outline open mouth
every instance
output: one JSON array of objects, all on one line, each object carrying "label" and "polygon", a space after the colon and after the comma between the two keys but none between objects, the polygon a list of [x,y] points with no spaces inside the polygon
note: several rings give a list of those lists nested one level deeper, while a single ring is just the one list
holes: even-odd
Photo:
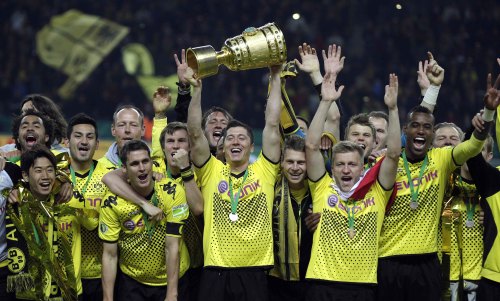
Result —
[{"label": "open mouth", "polygon": [[417,137],[415,138],[414,138],[413,142],[415,149],[421,150],[424,149],[426,142],[425,138],[421,137]]},{"label": "open mouth", "polygon": [[232,154],[238,154],[242,152],[242,150],[238,148],[233,148],[230,150]]},{"label": "open mouth", "polygon": [[364,144],[358,144],[358,146],[360,146],[364,151],[366,149],[366,145]]},{"label": "open mouth", "polygon": [[35,135],[29,134],[27,134],[25,140],[27,145],[33,145],[37,143],[37,139]]}]

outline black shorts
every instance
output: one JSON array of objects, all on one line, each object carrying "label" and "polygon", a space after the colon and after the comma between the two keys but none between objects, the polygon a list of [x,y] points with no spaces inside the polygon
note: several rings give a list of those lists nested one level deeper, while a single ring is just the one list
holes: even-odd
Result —
[{"label": "black shorts", "polygon": [[268,276],[268,282],[269,300],[276,301],[304,301],[306,296],[307,289],[310,283],[306,281],[286,281],[272,276]]},{"label": "black shorts", "polygon": [[232,269],[212,268],[204,268],[202,275],[198,300],[203,301],[268,301],[267,278],[264,269],[258,268],[237,268]]},{"label": "black shorts", "polygon": [[377,300],[384,301],[411,301],[416,300],[437,301],[441,299],[442,274],[437,254],[428,254],[424,255],[413,255],[385,258],[380,258],[378,262],[378,277]]},{"label": "black shorts", "polygon": [[500,283],[487,279],[483,277],[479,282],[477,292],[477,296],[476,294],[477,301],[496,301],[500,300]]},{"label": "black shorts", "polygon": [[82,296],[82,300],[85,301],[102,300],[103,298],[102,282],[101,278],[97,278],[95,279],[81,279],[82,283],[83,291]]},{"label": "black shorts", "polygon": [[[128,276],[121,272],[119,276],[117,274],[119,285],[118,289],[115,289],[116,295],[116,300],[121,301],[154,301],[156,300],[161,301],[165,300],[167,290],[167,286],[151,286],[143,284]],[[178,282],[178,301],[188,301],[186,297],[185,298],[187,287],[187,280],[181,277]]]},{"label": "black shorts", "polygon": [[376,284],[366,284],[344,283],[338,282],[316,281],[311,281],[309,285],[308,291],[306,296],[306,300],[311,301],[343,301],[347,300],[354,301],[374,301],[376,297]]}]

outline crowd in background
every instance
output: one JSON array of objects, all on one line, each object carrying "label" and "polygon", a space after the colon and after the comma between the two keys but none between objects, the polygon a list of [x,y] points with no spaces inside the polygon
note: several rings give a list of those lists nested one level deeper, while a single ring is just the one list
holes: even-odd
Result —
[{"label": "crowd in background", "polygon": [[[131,103],[145,108],[145,115],[153,116],[152,107],[144,107],[147,100],[134,77],[126,73],[121,60],[120,46],[130,43],[143,43],[153,55],[157,74],[170,75],[176,72],[172,54],[183,48],[210,45],[219,50],[225,39],[239,34],[247,27],[274,22],[283,30],[287,44],[289,60],[298,57],[297,48],[303,41],[309,41],[320,50],[330,43],[341,44],[349,54],[348,63],[339,81],[347,86],[341,102],[347,117],[358,112],[379,109],[388,72],[397,72],[400,80],[400,115],[419,101],[420,94],[416,80],[418,61],[426,59],[426,51],[431,50],[446,71],[446,79],[440,93],[439,105],[435,112],[438,121],[445,120],[466,128],[482,97],[484,79],[478,77],[493,70],[494,65],[491,59],[498,54],[500,7],[495,1],[399,1],[342,0],[336,1],[259,0],[253,1],[88,1],[76,0],[54,1],[28,0],[7,0],[0,3],[0,32],[2,39],[0,50],[0,94],[2,101],[1,117],[10,117],[17,110],[18,103],[26,94],[37,92],[47,95],[57,102],[68,117],[84,109],[87,113],[99,119],[107,119],[118,104]],[[55,16],[70,9],[77,9],[85,13],[99,16],[129,27],[130,33],[77,90],[73,98],[65,102],[55,92],[66,81],[66,75],[42,63],[36,54],[36,33]],[[222,67],[218,75],[207,79],[204,106],[221,105],[252,126],[263,125],[263,109],[267,88],[267,78],[262,78],[262,71],[232,72]],[[297,114],[310,118],[317,105],[317,98],[307,76],[300,76],[287,83],[287,89]],[[10,128],[10,118],[2,118],[0,132],[7,133]],[[301,17],[297,21],[292,18],[293,13],[299,13]]]}]

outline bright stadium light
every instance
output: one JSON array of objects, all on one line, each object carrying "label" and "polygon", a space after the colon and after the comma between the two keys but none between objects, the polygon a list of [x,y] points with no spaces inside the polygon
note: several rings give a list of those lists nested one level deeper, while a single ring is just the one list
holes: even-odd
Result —
[{"label": "bright stadium light", "polygon": [[301,17],[299,13],[294,13],[292,16],[293,19],[296,20],[300,19],[300,17]]},{"label": "bright stadium light", "polygon": [[402,5],[398,3],[397,5],[396,3],[396,9],[401,10],[402,9]]}]

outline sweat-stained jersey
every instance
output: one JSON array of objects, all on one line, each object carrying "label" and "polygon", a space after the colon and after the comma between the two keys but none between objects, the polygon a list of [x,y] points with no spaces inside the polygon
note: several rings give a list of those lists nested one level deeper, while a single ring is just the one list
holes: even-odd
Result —
[{"label": "sweat-stained jersey", "polygon": [[[204,264],[207,267],[237,268],[242,267],[273,267],[272,209],[274,196],[274,187],[279,171],[279,164],[271,162],[261,153],[256,161],[247,167],[248,175],[243,184],[244,172],[238,175],[231,175],[229,165],[221,162],[212,156],[200,168],[196,168],[196,172],[204,200],[204,220],[205,224],[203,236]],[[231,211],[231,206],[229,194],[229,177],[231,177],[232,189],[235,195],[242,186],[237,207],[238,220],[233,222],[228,218]]]},{"label": "sweat-stained jersey", "polygon": [[[155,286],[162,286],[167,285],[167,280],[165,256],[165,242],[166,236],[181,237],[184,220],[189,216],[189,209],[187,204],[183,187],[171,179],[167,178],[155,183],[154,189],[158,202],[158,207],[164,211],[166,218],[160,223],[155,224],[154,231],[148,234],[146,222],[143,218],[143,212],[140,207],[111,193],[107,194],[101,206],[99,225],[99,236],[105,243],[118,243],[119,255],[119,265],[122,272],[137,281],[146,285]],[[184,244],[180,243],[180,259],[179,279],[189,267],[189,257],[181,254],[187,254]]]},{"label": "sweat-stained jersey", "polygon": [[438,227],[446,185],[450,175],[457,166],[452,159],[452,147],[434,148],[428,151],[428,163],[420,184],[418,180],[423,160],[415,163],[408,163],[415,190],[418,189],[418,208],[413,210],[410,206],[411,199],[409,182],[402,158],[399,159],[395,186],[397,192],[395,200],[384,219],[380,239],[379,257],[385,257],[414,254],[427,254],[437,252],[437,239]]},{"label": "sweat-stained jersey", "polygon": [[[103,249],[102,242],[99,238],[97,228],[99,220],[99,212],[102,201],[108,191],[106,185],[102,182],[102,178],[109,170],[100,162],[93,160],[94,170],[89,180],[89,171],[83,174],[75,172],[76,183],[73,183],[73,197],[68,203],[70,207],[85,209],[85,216],[80,218],[81,223],[82,249],[82,260],[81,273],[82,279],[90,279],[101,278],[101,261]],[[83,195],[83,190],[86,185],[85,194]]]},{"label": "sweat-stained jersey", "polygon": [[[324,280],[328,281],[377,284],[378,241],[386,206],[392,191],[383,189],[377,180],[368,191],[363,200],[343,200],[331,185],[334,180],[326,173],[317,182],[309,181],[309,185],[313,200],[313,213],[321,213],[321,218],[313,237],[313,244],[311,257],[306,275],[306,279]],[[354,223],[355,235],[351,239],[348,234],[348,212],[354,212]]]}]

